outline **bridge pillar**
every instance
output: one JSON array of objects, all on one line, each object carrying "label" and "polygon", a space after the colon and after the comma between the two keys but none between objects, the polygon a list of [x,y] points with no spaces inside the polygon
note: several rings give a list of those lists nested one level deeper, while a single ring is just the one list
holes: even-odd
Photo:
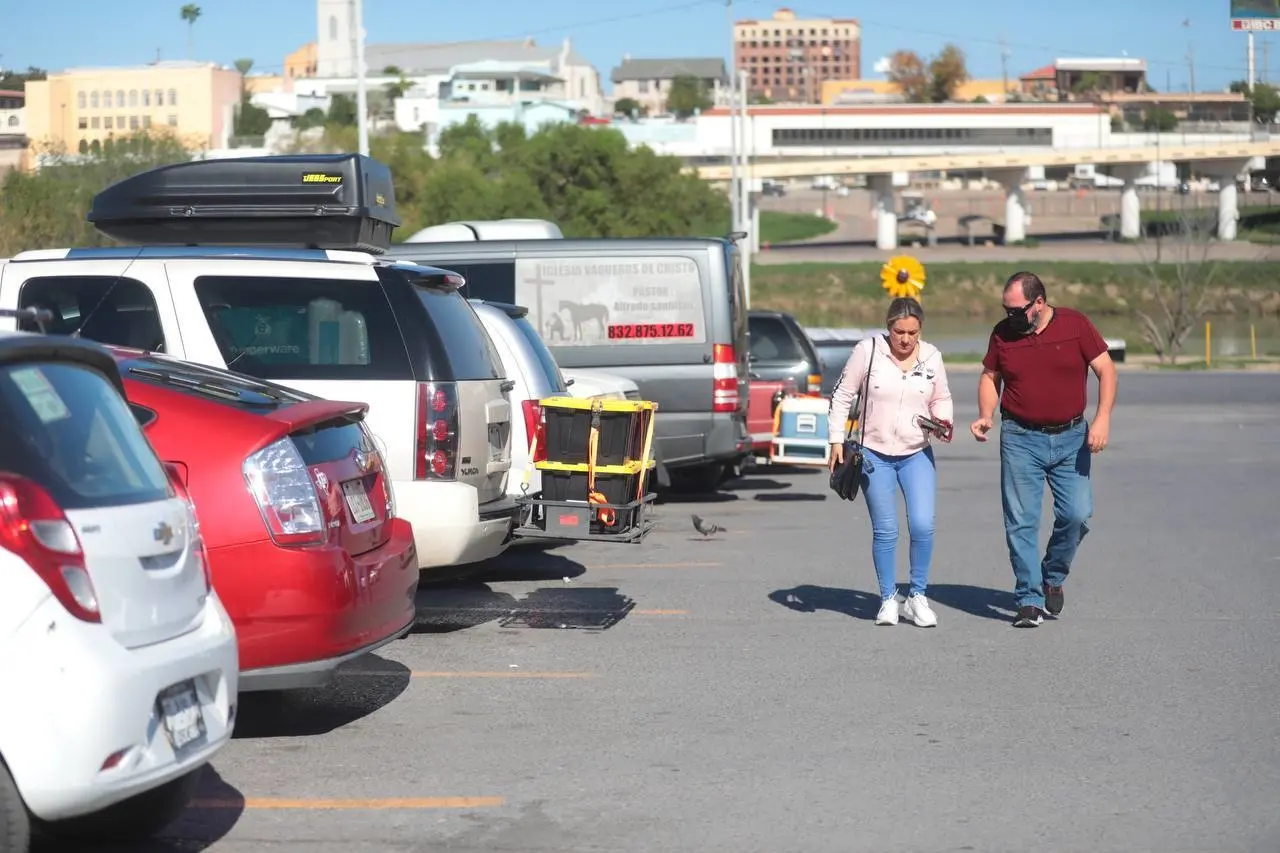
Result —
[{"label": "bridge pillar", "polygon": [[868,187],[873,194],[876,220],[876,245],[879,250],[892,250],[898,248],[898,221],[895,197],[892,182],[892,174],[875,174],[867,176]]},{"label": "bridge pillar", "polygon": [[1222,241],[1232,241],[1236,240],[1239,215],[1238,206],[1238,190],[1235,178],[1248,167],[1250,159],[1206,160],[1199,164],[1201,170],[1219,183],[1217,238]]},{"label": "bridge pillar", "polygon": [[1122,239],[1137,240],[1141,232],[1141,205],[1136,180],[1148,171],[1146,164],[1121,164],[1113,167],[1114,176],[1123,181],[1120,199],[1120,235]]},{"label": "bridge pillar", "polygon": [[1022,183],[1026,180],[1028,171],[1025,167],[1014,169],[1002,169],[989,171],[988,176],[1002,185],[1006,193],[1006,202],[1004,244],[1008,245],[1026,240],[1026,203]]}]

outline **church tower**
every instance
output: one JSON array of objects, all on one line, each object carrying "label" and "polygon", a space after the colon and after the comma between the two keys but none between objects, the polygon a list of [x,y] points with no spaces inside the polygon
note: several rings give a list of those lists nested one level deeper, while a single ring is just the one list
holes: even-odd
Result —
[{"label": "church tower", "polygon": [[331,77],[356,77],[355,45],[356,29],[355,20],[355,4],[350,0],[316,0],[317,12],[317,76],[322,78]]}]

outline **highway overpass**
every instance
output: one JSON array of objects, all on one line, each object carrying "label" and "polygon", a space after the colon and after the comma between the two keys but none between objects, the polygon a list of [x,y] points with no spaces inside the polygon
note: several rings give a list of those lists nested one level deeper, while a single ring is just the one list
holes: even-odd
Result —
[{"label": "highway overpass", "polygon": [[[1005,242],[1013,243],[1025,240],[1025,201],[1022,188],[1029,166],[1071,167],[1080,164],[1111,166],[1110,173],[1124,181],[1121,200],[1120,233],[1123,238],[1136,239],[1140,234],[1139,204],[1135,182],[1152,162],[1197,162],[1200,171],[1213,176],[1220,182],[1218,236],[1221,240],[1235,240],[1238,216],[1236,178],[1253,158],[1280,157],[1280,140],[1177,144],[1145,147],[1057,149],[964,154],[942,154],[793,160],[774,158],[753,160],[742,173],[751,178],[790,178],[823,175],[866,175],[869,187],[876,196],[878,248],[891,249],[898,247],[896,206],[891,176],[896,172],[981,172],[1002,185],[1006,192]],[[732,173],[731,165],[695,166],[697,175],[708,181],[729,181]]]}]

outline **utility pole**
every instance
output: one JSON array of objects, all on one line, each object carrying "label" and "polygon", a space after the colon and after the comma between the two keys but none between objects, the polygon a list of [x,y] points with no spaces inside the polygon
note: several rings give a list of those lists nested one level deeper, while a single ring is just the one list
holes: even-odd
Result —
[{"label": "utility pole", "polygon": [[365,57],[365,34],[363,26],[362,0],[351,0],[351,25],[357,76],[357,102],[358,154],[369,156],[368,108],[367,103]]},{"label": "utility pole", "polygon": [[1000,45],[1001,51],[1000,56],[1001,60],[1002,88],[1002,100],[1008,101],[1008,86],[1007,63],[1011,55],[1003,34],[1000,36]]},{"label": "utility pole", "polygon": [[1262,84],[1269,84],[1269,36],[1264,36],[1262,40],[1262,58],[1260,80]]},{"label": "utility pole", "polygon": [[731,177],[729,194],[731,205],[731,232],[742,231],[742,213],[740,208],[739,141],[739,122],[737,105],[738,81],[735,31],[732,10],[732,0],[726,0],[726,17],[730,39],[729,68],[729,101],[728,106],[730,122],[731,149],[730,153],[731,165]]},{"label": "utility pole", "polygon": [[[1188,63],[1189,73],[1189,92],[1196,93],[1193,47],[1193,43],[1189,41],[1186,57]],[[1184,19],[1183,26],[1190,31],[1191,25],[1190,19]]]}]

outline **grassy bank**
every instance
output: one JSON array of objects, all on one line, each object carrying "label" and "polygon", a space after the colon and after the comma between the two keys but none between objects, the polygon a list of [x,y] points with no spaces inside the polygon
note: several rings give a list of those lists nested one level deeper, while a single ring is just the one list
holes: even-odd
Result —
[{"label": "grassy bank", "polygon": [[808,214],[773,211],[760,211],[760,243],[777,244],[795,242],[816,238],[830,233],[837,228],[837,223],[822,217]]},{"label": "grassy bank", "polygon": [[[889,297],[879,281],[881,263],[811,263],[780,265],[752,265],[752,306],[791,312],[804,324],[834,326],[880,323]],[[1096,316],[1131,316],[1135,307],[1152,305],[1152,272],[1145,265],[1048,261],[1027,264],[1043,278],[1054,303],[1078,308]],[[937,263],[928,265],[922,302],[931,316],[988,320],[1005,281],[1013,269],[1008,263]],[[1280,315],[1280,263],[1219,262],[1210,315]],[[1179,271],[1176,265],[1164,264],[1159,271],[1166,282],[1174,282]]]}]

